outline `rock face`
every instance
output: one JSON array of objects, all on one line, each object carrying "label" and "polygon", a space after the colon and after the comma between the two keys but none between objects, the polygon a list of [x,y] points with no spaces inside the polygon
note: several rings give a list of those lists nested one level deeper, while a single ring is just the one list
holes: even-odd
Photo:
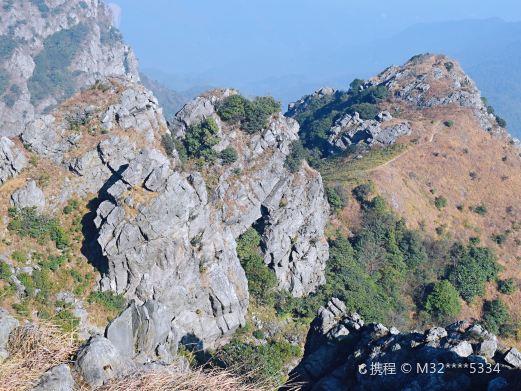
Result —
[{"label": "rock face", "polygon": [[15,145],[15,143],[6,137],[0,137],[0,185],[2,184],[12,177],[19,173],[27,164],[27,160],[25,156],[21,150]]},{"label": "rock face", "polygon": [[[389,330],[381,324],[365,324],[357,314],[348,315],[345,310],[345,305],[337,299],[332,299],[325,308],[321,308],[309,331],[303,359],[291,374],[295,382],[304,381],[303,390],[380,390],[384,389],[461,390],[469,390],[501,383],[507,389],[514,389],[519,375],[519,353],[513,348],[505,355],[505,349],[497,347],[497,338],[477,325],[462,321],[450,325],[445,328],[435,327],[423,333],[415,332],[403,334],[393,328]],[[487,374],[470,374],[470,367],[497,369]],[[422,372],[417,368],[424,368],[425,363],[434,363],[435,370]],[[487,347],[487,355],[482,354],[481,349],[485,343]]]},{"label": "rock face", "polygon": [[[154,357],[166,362],[171,361],[179,343],[207,347],[228,336],[244,323],[248,300],[247,280],[236,253],[236,239],[255,223],[263,227],[262,238],[266,262],[276,272],[280,287],[300,296],[311,292],[324,281],[324,270],[329,251],[323,231],[329,212],[320,175],[306,165],[293,175],[283,166],[292,141],[297,138],[298,127],[295,121],[276,114],[271,120],[268,127],[259,134],[251,136],[234,126],[220,122],[215,112],[215,104],[234,91],[221,90],[209,93],[186,106],[179,114],[174,132],[183,136],[190,125],[210,116],[214,117],[219,125],[220,143],[215,147],[217,151],[233,145],[240,157],[231,165],[213,166],[219,179],[213,190],[208,187],[208,178],[197,172],[185,173],[173,167],[172,162],[155,149],[143,149],[123,170],[119,179],[107,189],[108,198],[99,205],[95,222],[99,231],[98,242],[108,263],[108,272],[101,282],[102,289],[124,294],[135,302],[107,328],[106,337],[127,356],[139,361]],[[246,173],[238,177],[237,170]]]},{"label": "rock face", "polygon": [[481,98],[481,94],[472,79],[463,71],[458,63],[443,55],[424,54],[412,57],[404,66],[391,66],[377,76],[369,80],[368,85],[386,85],[394,99],[401,100],[420,108],[428,108],[445,105],[456,105],[473,110],[484,130],[491,131],[498,128],[494,115],[487,112],[487,107]]},{"label": "rock face", "polygon": [[38,2],[27,0],[7,2],[0,10],[0,39],[6,43],[6,50],[0,58],[1,77],[9,82],[0,91],[0,135],[9,136],[18,134],[22,131],[25,124],[32,120],[46,109],[53,106],[79,89],[93,84],[96,80],[109,75],[123,76],[139,80],[136,59],[131,49],[123,43],[120,33],[112,25],[112,16],[109,10],[100,0],[82,1],[78,0]]},{"label": "rock face", "polygon": [[43,210],[45,206],[45,197],[43,191],[39,188],[34,180],[30,180],[25,186],[15,191],[11,196],[11,201],[13,206],[19,209],[24,208],[30,208],[34,207],[39,211]]}]

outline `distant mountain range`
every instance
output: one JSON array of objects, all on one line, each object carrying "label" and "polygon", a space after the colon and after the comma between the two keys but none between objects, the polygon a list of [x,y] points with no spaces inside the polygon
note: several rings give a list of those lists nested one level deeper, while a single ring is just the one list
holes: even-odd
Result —
[{"label": "distant mountain range", "polygon": [[[495,108],[498,114],[506,119],[511,133],[517,137],[521,137],[521,49],[521,22],[506,22],[500,19],[488,19],[484,20],[467,20],[415,25],[393,36],[366,44],[347,43],[339,50],[320,52],[316,51],[309,54],[309,62],[294,67],[295,73],[282,72],[269,77],[264,76],[256,78],[257,71],[254,64],[249,63],[246,58],[243,63],[229,64],[225,67],[221,66],[203,74],[174,75],[148,68],[145,73],[170,88],[179,91],[200,92],[210,86],[222,86],[238,88],[247,95],[273,95],[285,105],[298,99],[312,90],[325,86],[331,86],[337,88],[346,88],[351,80],[357,77],[365,79],[389,65],[402,63],[415,54],[427,52],[446,54],[458,60],[466,71],[477,83],[483,94]],[[280,68],[292,69],[286,64]],[[249,73],[245,73],[244,69],[250,69]],[[238,72],[229,72],[234,68]]]}]

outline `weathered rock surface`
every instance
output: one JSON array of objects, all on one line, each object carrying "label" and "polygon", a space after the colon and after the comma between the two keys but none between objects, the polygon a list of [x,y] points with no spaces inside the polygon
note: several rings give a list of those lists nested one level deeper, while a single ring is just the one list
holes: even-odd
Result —
[{"label": "weathered rock surface", "polygon": [[9,339],[9,336],[14,329],[19,326],[19,322],[6,311],[0,308],[0,362],[6,359],[9,355],[7,348],[8,343]]},{"label": "weathered rock surface", "polygon": [[351,145],[363,142],[369,145],[377,145],[386,146],[394,144],[399,137],[410,134],[412,130],[408,122],[402,121],[397,122],[392,120],[392,116],[387,112],[383,112],[379,114],[378,119],[370,120],[362,120],[357,112],[353,115],[347,114],[337,120],[334,125],[330,130],[329,141],[332,145],[341,150],[345,150]]},{"label": "weathered rock surface", "polygon": [[77,370],[90,387],[95,388],[100,387],[109,380],[113,378],[123,376],[132,372],[134,365],[131,360],[123,356],[113,345],[109,340],[101,336],[93,336],[87,343],[78,353],[75,365]]},{"label": "weathered rock surface", "polygon": [[[106,335],[125,356],[143,362],[151,358],[166,362],[171,361],[179,342],[208,348],[217,341],[228,336],[244,323],[248,299],[247,281],[236,253],[236,239],[256,222],[264,227],[262,238],[267,264],[273,268],[279,280],[280,287],[300,296],[311,292],[324,282],[324,271],[328,250],[324,229],[329,211],[320,175],[304,164],[298,173],[290,174],[283,164],[292,144],[297,137],[298,127],[295,121],[275,114],[266,130],[252,136],[218,120],[221,142],[215,147],[217,151],[231,145],[239,152],[237,161],[229,166],[217,167],[219,180],[214,190],[210,189],[202,175],[196,172],[183,173],[156,149],[144,149],[132,159],[120,174],[120,178],[107,189],[108,198],[99,205],[95,222],[99,231],[98,242],[108,263],[108,272],[101,281],[101,288],[123,294],[136,301],[107,328]],[[184,134],[189,125],[209,116],[216,117],[215,106],[221,98],[235,92],[220,90],[206,95],[181,111],[177,124],[178,134]],[[238,170],[248,173],[239,177],[233,173]]]},{"label": "weathered rock surface", "polygon": [[[7,42],[7,50],[0,60],[2,71],[11,86],[0,102],[0,136],[10,136],[19,134],[27,123],[31,121],[46,109],[55,105],[79,89],[90,85],[104,76],[117,75],[139,80],[137,61],[132,50],[123,43],[121,36],[116,28],[112,26],[112,16],[109,10],[101,0],[83,1],[78,0],[39,2],[25,0],[10,2],[0,9],[0,38]],[[47,51],[55,62],[53,69],[40,57]],[[57,53],[49,52],[57,42],[64,45]],[[62,84],[47,80],[57,74]]]},{"label": "weathered rock surface", "polygon": [[15,143],[6,137],[0,137],[0,185],[2,184],[12,177],[18,174],[22,169],[26,167],[27,163],[27,159],[23,153],[15,144]]},{"label": "weathered rock surface", "polygon": [[456,105],[473,110],[484,130],[491,131],[498,128],[494,115],[487,112],[487,108],[481,98],[481,94],[474,82],[469,76],[465,74],[458,63],[443,55],[424,54],[415,56],[402,66],[391,66],[377,76],[369,80],[369,85],[383,85],[387,86],[393,98],[407,102],[420,108],[428,108],[445,105]]},{"label": "weathered rock surface", "polygon": [[34,180],[30,180],[23,187],[16,190],[11,196],[11,202],[13,206],[19,209],[26,208],[36,208],[36,210],[41,211],[45,208],[46,203],[45,198],[43,191],[39,188]]},{"label": "weathered rock surface", "polygon": [[69,366],[65,364],[61,364],[50,369],[42,375],[37,386],[33,388],[33,391],[73,391],[74,389],[75,383],[70,370]]},{"label": "weathered rock surface", "polygon": [[[304,382],[303,390],[408,390],[412,389],[431,390],[461,390],[486,389],[488,383],[490,389],[515,389],[520,377],[519,369],[519,352],[513,348],[504,356],[503,349],[490,348],[485,356],[480,354],[480,345],[497,338],[480,327],[467,322],[458,322],[444,328],[435,327],[422,334],[418,332],[404,333],[391,332],[381,324],[365,324],[357,314],[348,315],[342,302],[334,298],[325,308],[321,308],[317,317],[313,322],[307,338],[303,359],[290,375],[297,382]],[[473,367],[491,368],[490,373],[471,374],[469,369]],[[435,370],[422,372],[417,368],[423,368],[426,363],[433,363]],[[403,370],[404,363],[408,372]]]}]

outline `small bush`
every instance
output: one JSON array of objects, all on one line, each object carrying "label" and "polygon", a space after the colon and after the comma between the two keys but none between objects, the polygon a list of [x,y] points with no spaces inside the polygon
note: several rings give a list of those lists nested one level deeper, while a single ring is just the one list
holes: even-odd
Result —
[{"label": "small bush", "polygon": [[354,188],[352,192],[354,197],[358,202],[362,203],[366,202],[369,198],[369,196],[373,193],[374,189],[371,183],[364,183]]},{"label": "small bush", "polygon": [[254,228],[250,228],[243,234],[239,238],[237,242],[237,254],[244,269],[247,277],[249,292],[256,301],[261,304],[273,305],[275,296],[275,291],[277,284],[277,280],[275,275],[264,262],[263,258],[260,252],[260,236]]},{"label": "small bush", "polygon": [[498,289],[501,293],[509,295],[514,293],[517,289],[517,285],[515,280],[511,278],[507,279],[498,281]]},{"label": "small bush", "polygon": [[19,262],[23,262],[27,260],[27,255],[25,252],[18,250],[11,252],[11,258],[15,261]]},{"label": "small bush", "polygon": [[226,98],[219,106],[217,112],[220,118],[224,121],[240,121],[244,120],[245,116],[245,107],[247,100],[240,95],[233,95]]},{"label": "small bush", "polygon": [[454,67],[454,63],[450,62],[445,62],[444,65],[447,71],[450,72]]},{"label": "small bush", "polygon": [[11,268],[6,262],[2,261],[0,261],[0,279],[1,279],[5,281],[9,279],[12,275]]},{"label": "small bush", "polygon": [[225,165],[234,163],[238,158],[238,156],[237,152],[233,147],[229,146],[220,152],[219,156],[222,161]]},{"label": "small bush", "polygon": [[504,328],[510,321],[510,315],[506,306],[500,299],[490,301],[486,301],[483,306],[483,325],[486,329],[492,333],[497,334],[504,334]]},{"label": "small bush", "polygon": [[486,215],[488,211],[487,207],[483,204],[481,204],[473,207],[471,207],[471,209],[473,212],[482,216]]},{"label": "small bush", "polygon": [[79,208],[79,201],[75,199],[71,199],[68,203],[63,209],[63,213],[66,214],[71,214],[71,213]]},{"label": "small bush", "polygon": [[507,121],[502,118],[496,115],[496,121],[499,126],[503,128],[506,128],[507,126]]},{"label": "small bush", "polygon": [[453,127],[454,123],[454,121],[452,120],[446,120],[442,123],[447,127],[449,128]]},{"label": "small bush", "polygon": [[295,173],[300,169],[302,162],[307,156],[307,152],[300,140],[295,140],[291,145],[291,150],[290,154],[286,157],[285,162],[286,167],[288,168],[291,173]]},{"label": "small bush", "polygon": [[185,145],[188,157],[202,159],[206,162],[210,162],[214,160],[216,156],[216,151],[212,148],[219,143],[219,139],[218,135],[219,129],[217,124],[213,118],[209,117],[201,122],[201,123],[190,126],[186,133],[184,144]]},{"label": "small bush", "polygon": [[257,384],[261,383],[269,385],[273,387],[278,387],[284,380],[284,367],[293,359],[300,356],[301,352],[299,347],[291,344],[286,341],[271,341],[266,344],[256,345],[242,342],[235,340],[221,349],[217,352],[213,362],[219,366],[225,368],[236,368],[240,375],[245,376],[245,381],[250,384]]},{"label": "small bush", "polygon": [[118,312],[124,310],[126,307],[126,300],[123,295],[120,295],[110,291],[106,291],[102,292],[98,291],[93,291],[89,296],[88,301],[92,303],[97,303],[102,305],[109,310],[118,311]]},{"label": "small bush", "polygon": [[53,320],[55,324],[61,328],[65,332],[73,332],[77,330],[80,324],[80,320],[73,314],[71,310],[67,309],[63,309],[55,316]]},{"label": "small bush", "polygon": [[458,291],[454,287],[449,281],[443,279],[443,281],[436,283],[432,291],[428,296],[425,303],[425,310],[437,318],[455,317],[459,314],[461,307]]},{"label": "small bush", "polygon": [[447,200],[445,197],[439,196],[437,197],[436,197],[434,202],[437,209],[441,210],[447,206]]},{"label": "small bush", "polygon": [[326,190],[326,194],[328,202],[333,210],[336,211],[341,209],[345,206],[346,202],[342,189],[339,187],[334,188],[332,187],[327,187]]}]

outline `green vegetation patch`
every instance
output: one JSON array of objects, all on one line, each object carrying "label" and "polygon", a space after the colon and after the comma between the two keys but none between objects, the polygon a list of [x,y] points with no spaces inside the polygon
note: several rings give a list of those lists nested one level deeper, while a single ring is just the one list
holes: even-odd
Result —
[{"label": "green vegetation patch", "polygon": [[440,319],[453,318],[457,316],[461,310],[461,305],[458,291],[454,287],[448,280],[442,280],[434,285],[432,292],[427,297],[425,304],[425,310],[435,317]]},{"label": "green vegetation patch", "polygon": [[236,122],[240,123],[242,129],[251,134],[259,132],[268,126],[268,121],[271,116],[281,111],[281,104],[271,97],[257,97],[251,101],[239,95],[233,95],[224,99],[217,109],[217,113],[223,121]]},{"label": "green vegetation patch", "polygon": [[37,104],[43,100],[50,96],[62,97],[67,97],[73,94],[75,90],[75,75],[69,69],[73,59],[79,49],[83,43],[88,33],[88,27],[83,24],[79,24],[67,30],[61,30],[45,39],[43,49],[35,58],[35,68],[33,74],[28,82],[28,87],[31,94],[31,100],[33,104]]},{"label": "green vegetation patch", "polygon": [[125,309],[127,304],[126,300],[123,295],[120,295],[110,291],[101,292],[99,291],[93,291],[89,296],[88,300],[92,303],[97,303],[112,311],[121,311]]},{"label": "green vegetation patch", "polygon": [[30,237],[36,239],[43,244],[47,240],[52,240],[58,249],[64,249],[70,245],[70,240],[68,235],[60,225],[57,219],[46,216],[38,213],[36,208],[24,208],[22,209],[10,208],[8,213],[10,220],[8,227],[9,231],[16,233],[21,237]]}]

